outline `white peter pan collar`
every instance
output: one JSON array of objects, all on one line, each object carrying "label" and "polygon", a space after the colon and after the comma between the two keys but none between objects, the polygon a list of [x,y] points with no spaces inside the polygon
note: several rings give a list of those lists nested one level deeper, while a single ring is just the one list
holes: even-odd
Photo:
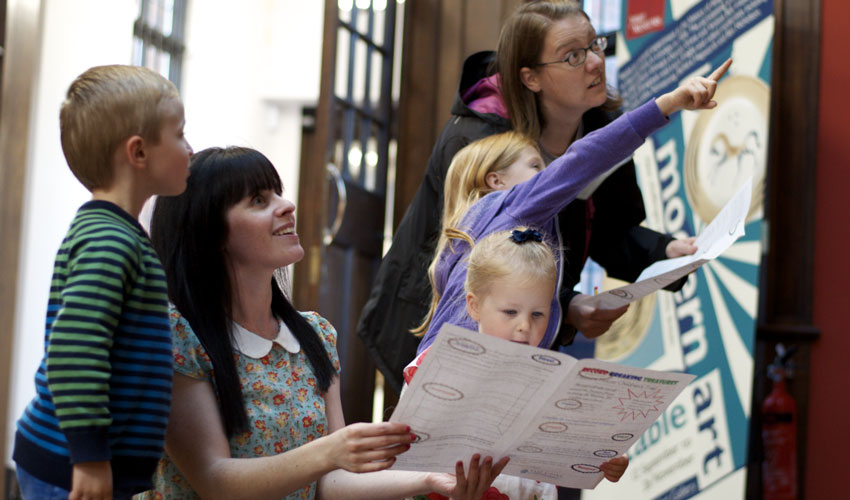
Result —
[{"label": "white peter pan collar", "polygon": [[241,353],[247,356],[255,359],[259,359],[267,355],[271,350],[275,342],[289,352],[294,354],[300,352],[301,348],[298,341],[283,321],[278,322],[280,326],[277,337],[273,340],[266,339],[246,329],[234,321],[233,323],[233,334],[236,349]]}]

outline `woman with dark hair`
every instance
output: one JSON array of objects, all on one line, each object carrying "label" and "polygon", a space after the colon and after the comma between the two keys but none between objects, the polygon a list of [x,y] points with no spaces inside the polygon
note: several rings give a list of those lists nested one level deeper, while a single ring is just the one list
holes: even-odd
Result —
[{"label": "woman with dark hair", "polygon": [[155,479],[155,491],[147,492],[145,498],[399,498],[436,490],[454,498],[477,499],[507,462],[473,457],[467,479],[460,464],[456,478],[450,475],[385,471],[415,438],[404,423],[344,424],[340,399],[335,330],[317,313],[301,313],[292,306],[274,276],[275,271],[300,260],[304,253],[295,230],[294,204],[284,197],[280,179],[269,159],[253,149],[235,148],[210,148],[193,156],[186,191],[177,197],[160,197],[155,206],[151,225],[152,241],[167,274],[174,347],[174,380],[171,412],[166,439],[166,455],[160,462]]},{"label": "woman with dark hair", "polygon": [[[452,114],[431,154],[423,181],[395,234],[393,244],[382,263],[358,326],[358,332],[389,381],[399,389],[403,367],[414,357],[418,340],[407,332],[421,323],[430,302],[427,270],[438,238],[445,174],[455,153],[474,140],[513,129],[537,141],[546,164],[563,154],[574,141],[614,120],[620,103],[615,91],[606,85],[604,59],[607,38],[598,36],[578,2],[566,0],[533,1],[520,6],[503,26],[497,52],[475,53],[464,62],[458,95],[451,110]],[[588,256],[603,266],[610,276],[633,282],[645,267],[658,260],[694,253],[693,239],[679,240],[640,226],[645,217],[643,201],[636,179],[633,161],[627,159],[596,179],[557,215],[565,266],[558,287],[563,320],[554,347],[571,343],[577,329],[590,338],[603,334],[627,308],[606,311],[578,305],[571,300],[578,294],[574,290]],[[673,286],[676,290],[684,284],[684,279]]]}]

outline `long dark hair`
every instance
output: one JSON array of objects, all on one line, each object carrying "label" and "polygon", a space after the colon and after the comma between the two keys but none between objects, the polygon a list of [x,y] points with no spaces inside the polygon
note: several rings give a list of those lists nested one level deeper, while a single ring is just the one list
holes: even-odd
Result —
[{"label": "long dark hair", "polygon": [[[205,149],[192,157],[187,187],[182,195],[171,197],[160,197],[155,204],[151,226],[151,239],[165,269],[170,299],[189,323],[212,362],[214,374],[214,386],[218,396],[220,410],[228,437],[247,428],[247,421],[240,383],[233,355],[232,306],[233,287],[228,272],[229,265],[224,249],[229,234],[225,215],[228,209],[246,197],[268,190],[282,194],[282,183],[272,163],[261,153],[250,148],[230,147]],[[271,280],[273,313],[287,325],[299,342],[307,357],[321,391],[326,393],[336,372],[317,333],[284,295],[273,276]]]}]

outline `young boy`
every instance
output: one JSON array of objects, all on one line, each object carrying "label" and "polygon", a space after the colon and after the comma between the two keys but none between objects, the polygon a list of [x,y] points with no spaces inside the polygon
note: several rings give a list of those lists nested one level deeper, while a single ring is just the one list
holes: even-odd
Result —
[{"label": "young boy", "polygon": [[170,404],[172,354],[166,283],[161,264],[137,218],[145,201],[153,195],[178,195],[185,189],[191,148],[183,136],[184,110],[176,88],[167,79],[146,68],[116,65],[90,68],[71,83],[60,113],[61,142],[65,156],[74,175],[92,194],[92,199],[79,209],[58,252],[54,266],[46,317],[45,354],[35,377],[36,395],[18,421],[13,454],[24,499],[126,498],[151,487],[150,479],[162,452]]}]

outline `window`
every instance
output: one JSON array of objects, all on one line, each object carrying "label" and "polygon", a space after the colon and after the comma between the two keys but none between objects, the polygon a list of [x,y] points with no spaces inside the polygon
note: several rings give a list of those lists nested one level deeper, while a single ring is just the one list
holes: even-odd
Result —
[{"label": "window", "polygon": [[186,7],[187,0],[139,0],[140,6],[140,13],[134,24],[134,31],[133,64],[150,68],[165,76],[180,89],[183,53],[185,49],[184,42],[184,30]]}]

